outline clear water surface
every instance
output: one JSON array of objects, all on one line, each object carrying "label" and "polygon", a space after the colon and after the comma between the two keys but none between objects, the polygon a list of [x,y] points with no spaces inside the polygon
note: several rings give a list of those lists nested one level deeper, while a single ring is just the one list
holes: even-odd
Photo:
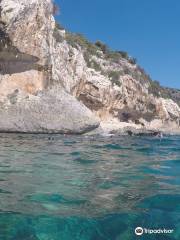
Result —
[{"label": "clear water surface", "polygon": [[[161,140],[157,138],[139,137],[130,137],[126,136],[109,138],[77,136],[1,134],[0,141],[0,240],[134,240],[138,239],[167,240],[180,240],[180,137],[175,136],[165,137]],[[153,229],[163,228],[174,229],[173,234],[144,234],[140,237],[135,235],[134,230],[137,226]]]}]

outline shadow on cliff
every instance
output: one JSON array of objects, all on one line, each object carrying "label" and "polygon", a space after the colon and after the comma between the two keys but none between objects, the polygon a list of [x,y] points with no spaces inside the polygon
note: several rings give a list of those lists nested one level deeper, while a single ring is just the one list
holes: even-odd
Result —
[{"label": "shadow on cliff", "polygon": [[19,49],[13,46],[11,41],[7,33],[6,34],[6,29],[5,25],[1,20],[0,23],[0,74],[4,75],[6,74],[10,74],[19,73],[31,70],[37,70],[41,71],[45,68],[37,63],[39,60],[39,58],[31,55],[20,52]]}]

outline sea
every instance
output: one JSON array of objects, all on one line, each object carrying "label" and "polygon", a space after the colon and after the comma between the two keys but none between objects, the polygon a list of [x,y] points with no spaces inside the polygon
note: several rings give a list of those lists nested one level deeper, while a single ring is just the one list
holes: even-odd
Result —
[{"label": "sea", "polygon": [[157,137],[113,136],[106,137],[100,136],[43,135],[21,134],[9,134],[1,133],[0,138],[0,240],[134,240],[138,239],[145,240],[180,240],[180,136],[165,136],[161,139]]}]

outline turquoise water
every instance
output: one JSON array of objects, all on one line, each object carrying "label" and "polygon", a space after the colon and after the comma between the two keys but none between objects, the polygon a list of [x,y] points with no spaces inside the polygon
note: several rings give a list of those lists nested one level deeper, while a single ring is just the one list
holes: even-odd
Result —
[{"label": "turquoise water", "polygon": [[[180,240],[180,137],[172,136],[160,140],[156,138],[132,137],[125,136],[121,137],[106,138],[100,137],[64,136],[1,134],[0,143],[0,240],[132,240],[136,239],[169,240]],[[134,230],[138,226],[151,229],[165,228],[174,230],[173,234],[144,234],[140,237],[135,235]]]}]

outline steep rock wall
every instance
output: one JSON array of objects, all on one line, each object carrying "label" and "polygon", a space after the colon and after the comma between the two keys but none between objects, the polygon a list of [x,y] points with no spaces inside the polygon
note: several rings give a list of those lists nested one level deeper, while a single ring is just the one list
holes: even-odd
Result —
[{"label": "steep rock wall", "polygon": [[[0,5],[0,89],[1,115],[10,116],[10,112],[20,108],[22,113],[22,106],[20,103],[22,100],[24,106],[31,106],[31,99],[36,98],[37,104],[32,101],[32,106],[37,106],[34,109],[39,109],[42,103],[42,110],[45,105],[49,111],[53,105],[49,106],[47,101],[41,101],[41,93],[49,95],[56,101],[58,94],[64,96],[66,100],[61,99],[59,103],[59,109],[65,117],[59,117],[59,126],[52,122],[56,126],[53,131],[58,132],[75,132],[75,126],[81,122],[82,126],[78,128],[79,132],[83,132],[83,128],[87,130],[97,127],[99,123],[98,118],[103,122],[115,120],[120,123],[124,122],[134,126],[146,128],[162,128],[169,126],[173,123],[173,127],[179,129],[180,109],[178,105],[170,99],[155,96],[149,91],[150,87],[150,83],[148,79],[143,79],[143,71],[136,65],[123,57],[119,57],[115,62],[111,56],[109,59],[103,51],[92,46],[93,53],[86,50],[84,46],[74,40],[70,43],[67,32],[57,28],[53,15],[53,5],[51,0],[1,0]],[[36,115],[37,123],[26,127],[26,131],[38,132],[38,128],[41,124],[39,119]],[[65,108],[61,107],[63,101],[68,102],[67,99],[71,102],[72,114]],[[66,126],[65,119],[69,120],[73,119],[70,125]],[[39,111],[39,116],[45,116],[47,113],[37,110],[34,111]],[[45,131],[52,130],[49,124],[46,124]],[[55,120],[57,118],[53,110],[48,113],[53,115]],[[16,126],[17,119],[14,115],[13,126]],[[76,114],[76,111],[80,112],[80,120]],[[4,109],[10,109],[6,114]],[[19,124],[16,130],[20,131]],[[6,129],[5,124],[1,130]],[[24,120],[20,121],[27,121],[24,115]],[[34,107],[30,107],[31,111]]]},{"label": "steep rock wall", "polygon": [[0,125],[0,131],[15,132],[50,133],[82,133],[98,127],[99,123],[98,118],[95,117],[91,111],[82,104],[78,102],[76,98],[65,92],[65,89],[60,85],[53,87],[52,66],[54,62],[55,42],[53,35],[55,24],[52,14],[53,6],[51,0],[32,0],[28,1],[20,0],[2,0],[0,3],[0,27],[1,31],[0,52]]}]

